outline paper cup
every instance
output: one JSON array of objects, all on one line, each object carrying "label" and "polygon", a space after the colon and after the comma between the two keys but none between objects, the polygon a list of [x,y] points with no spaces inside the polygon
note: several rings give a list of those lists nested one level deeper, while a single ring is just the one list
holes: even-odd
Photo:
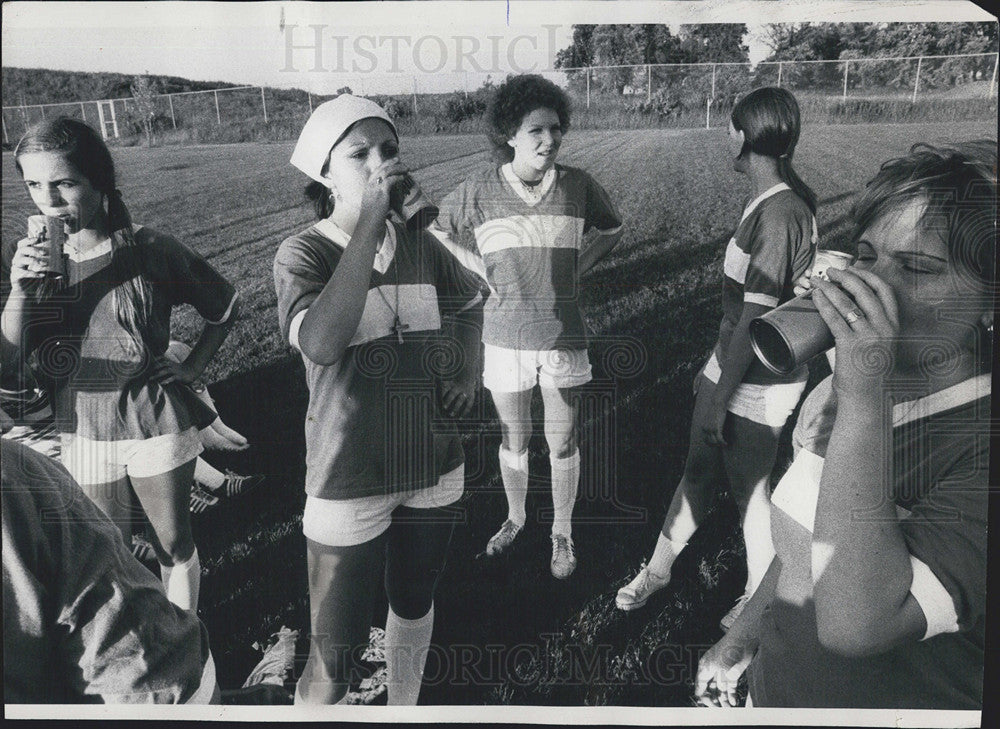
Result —
[{"label": "paper cup", "polygon": [[47,277],[59,280],[64,279],[66,275],[66,269],[64,257],[64,248],[66,237],[64,222],[61,218],[52,216],[36,215],[28,217],[28,236],[33,238],[42,235],[42,240],[46,244],[47,258]]},{"label": "paper cup", "polygon": [[414,231],[426,228],[436,219],[439,213],[439,208],[426,197],[412,176],[406,175],[403,181],[394,192],[392,203],[392,207],[400,216],[409,230]]},{"label": "paper cup", "polygon": [[[778,375],[788,375],[817,355],[832,347],[834,343],[834,338],[816,308],[810,290],[751,321],[749,331],[753,348],[761,362]],[[812,275],[826,278],[826,272],[829,268],[846,269],[854,259],[848,254],[835,251],[819,250],[816,255],[811,271]]]}]

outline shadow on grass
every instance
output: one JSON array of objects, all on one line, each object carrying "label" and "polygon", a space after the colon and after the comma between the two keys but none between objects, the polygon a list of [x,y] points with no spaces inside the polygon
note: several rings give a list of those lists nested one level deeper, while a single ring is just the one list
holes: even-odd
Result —
[{"label": "shadow on grass", "polygon": [[[601,265],[586,278],[582,296],[584,311],[595,332],[591,349],[595,381],[581,390],[580,440],[583,457],[579,499],[573,518],[579,567],[570,579],[559,582],[549,575],[551,502],[549,465],[536,396],[527,524],[508,558],[475,558],[506,515],[506,501],[497,476],[498,429],[490,398],[485,392],[476,415],[463,423],[469,477],[446,568],[435,599],[434,663],[430,662],[421,701],[429,704],[690,705],[690,682],[699,654],[719,637],[718,622],[742,590],[746,572],[734,505],[725,493],[676,566],[672,583],[639,611],[624,613],[614,607],[614,592],[630,579],[651,550],[686,457],[694,377],[718,332],[721,258],[728,235],[694,246],[649,239],[631,244],[612,265]],[[307,580],[301,522],[305,452],[303,425],[308,397],[301,360],[290,354],[254,371],[218,382],[211,388],[224,420],[251,439],[251,451],[212,458],[216,465],[269,475],[267,483],[254,492],[225,503],[195,521],[196,536],[206,571],[201,612],[210,630],[222,687],[238,687],[260,656],[250,645],[263,642],[282,625],[308,632]],[[635,360],[627,367],[616,359],[627,344]],[[375,605],[374,624],[385,619],[384,597]],[[786,436],[782,459],[790,452]]]}]

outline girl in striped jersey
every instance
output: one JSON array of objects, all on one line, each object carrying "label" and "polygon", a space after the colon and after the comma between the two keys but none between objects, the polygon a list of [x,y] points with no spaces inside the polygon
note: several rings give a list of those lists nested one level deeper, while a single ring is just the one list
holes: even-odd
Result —
[{"label": "girl in striped jersey", "polygon": [[444,563],[456,514],[450,506],[463,495],[465,458],[456,430],[447,416],[464,414],[473,404],[478,383],[481,300],[478,283],[428,233],[389,220],[391,198],[405,178],[395,126],[383,109],[369,100],[344,94],[317,107],[301,133],[290,162],[313,179],[306,191],[314,204],[319,222],[282,242],[273,264],[282,336],[302,354],[310,396],[306,420],[306,501],[303,523],[307,552],[312,630],[309,657],[297,686],[296,703],[332,704],[344,699],[369,635],[375,597],[384,581],[389,606],[385,638],[389,704],[416,704],[434,621],[433,597]]},{"label": "girl in striped jersey", "polygon": [[773,374],[754,356],[747,329],[753,319],[793,297],[794,284],[811,265],[817,242],[815,195],[793,170],[792,158],[801,131],[797,101],[787,90],[763,87],[742,98],[732,111],[729,134],[735,170],[749,177],[752,195],[725,253],[722,320],[717,343],[694,383],[696,395],[685,473],[675,491],[652,557],[629,584],[620,589],[615,602],[622,611],[642,607],[652,593],[668,584],[672,564],[704,518],[720,484],[728,484],[740,511],[747,554],[748,576],[745,594],[722,623],[726,628],[761,579],[773,555],[769,529],[768,479],[775,463],[779,434],[804,391],[808,372],[804,366],[786,377]]},{"label": "girl in striped jersey", "polygon": [[[577,566],[570,525],[580,476],[580,456],[575,437],[576,404],[572,389],[591,380],[586,329],[578,303],[578,278],[612,249],[621,237],[622,219],[604,189],[585,171],[555,163],[570,118],[569,99],[555,84],[537,75],[513,76],[498,87],[487,110],[490,138],[501,166],[491,167],[463,183],[442,202],[438,226],[441,238],[464,264],[481,276],[491,287],[484,311],[484,386],[490,390],[501,423],[500,471],[508,505],[507,518],[485,547],[491,557],[507,550],[525,524],[528,477],[528,443],[531,433],[530,403],[536,384],[541,390],[551,470],[553,505],[551,574],[561,580],[569,576]],[[583,233],[595,233],[584,248]]]},{"label": "girl in striped jersey", "polygon": [[850,269],[828,271],[830,282],[813,279],[815,305],[836,339],[834,374],[816,386],[803,404],[793,436],[795,458],[773,492],[771,522],[776,554],[762,583],[728,633],[700,661],[696,693],[704,705],[736,706],[736,683],[749,662],[749,701],[753,706],[981,710],[984,684],[993,317],[996,304],[996,140],[941,146],[915,145],[908,156],[885,163],[854,207],[857,262]]}]

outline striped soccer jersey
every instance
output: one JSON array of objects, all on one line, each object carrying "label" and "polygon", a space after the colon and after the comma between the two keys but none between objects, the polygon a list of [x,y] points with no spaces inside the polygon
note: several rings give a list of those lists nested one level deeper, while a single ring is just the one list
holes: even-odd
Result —
[{"label": "striped soccer jersey", "polygon": [[797,454],[772,495],[772,536],[781,571],[773,602],[763,616],[759,650],[749,672],[754,705],[799,707],[981,709],[984,665],[990,405],[990,374],[986,374],[914,401],[893,406],[893,499],[914,572],[910,592],[924,612],[928,627],[922,639],[906,642],[882,654],[863,658],[846,658],[825,650],[819,642],[813,597],[812,536],[825,454],[836,416],[836,401],[831,377],[821,382],[804,402],[793,439]]},{"label": "striped soccer jersey", "polygon": [[[794,282],[809,269],[815,254],[818,237],[815,217],[804,202],[783,182],[762,193],[746,207],[740,222],[726,249],[724,266],[723,313],[716,353],[719,360],[724,362],[732,334],[742,315],[744,303],[754,303],[773,308],[793,297]],[[755,358],[743,379],[747,384],[765,384],[800,381],[807,377],[804,369],[785,376],[776,375]]]},{"label": "striped soccer jersey", "polygon": [[611,234],[622,225],[621,218],[604,189],[586,171],[557,164],[546,173],[535,192],[529,192],[508,164],[486,170],[464,182],[442,202],[438,225],[462,244],[474,244],[483,260],[491,293],[484,308],[483,342],[495,346],[519,350],[586,349],[586,331],[578,303],[577,262],[584,233],[592,228]]},{"label": "striped soccer jersey", "polygon": [[[423,232],[411,236],[403,228],[390,223],[370,277],[365,307],[359,325],[341,359],[330,366],[318,365],[302,355],[310,395],[306,418],[306,493],[325,499],[346,499],[426,488],[464,461],[454,424],[440,414],[436,388],[446,372],[450,349],[439,337],[443,317],[457,312],[480,298],[478,283],[432,236]],[[298,330],[303,316],[330,279],[350,238],[327,219],[282,242],[274,263],[279,322],[284,339],[298,349]]]}]

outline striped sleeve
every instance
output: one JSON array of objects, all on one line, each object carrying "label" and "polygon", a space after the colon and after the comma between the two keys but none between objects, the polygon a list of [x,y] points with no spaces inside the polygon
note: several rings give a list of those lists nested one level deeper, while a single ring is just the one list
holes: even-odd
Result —
[{"label": "striped sleeve", "polygon": [[923,611],[927,622],[926,639],[938,634],[970,629],[985,614],[987,555],[988,479],[988,450],[977,449],[977,455],[971,455],[942,476],[929,494],[915,505],[908,516],[900,522],[911,558],[913,579],[910,591]]},{"label": "striped sleeve", "polygon": [[772,205],[763,208],[750,234],[752,239],[746,249],[749,257],[744,284],[744,302],[775,308],[781,300],[787,284],[792,260],[797,250],[811,244],[812,228],[811,222],[802,220],[793,211]]}]

